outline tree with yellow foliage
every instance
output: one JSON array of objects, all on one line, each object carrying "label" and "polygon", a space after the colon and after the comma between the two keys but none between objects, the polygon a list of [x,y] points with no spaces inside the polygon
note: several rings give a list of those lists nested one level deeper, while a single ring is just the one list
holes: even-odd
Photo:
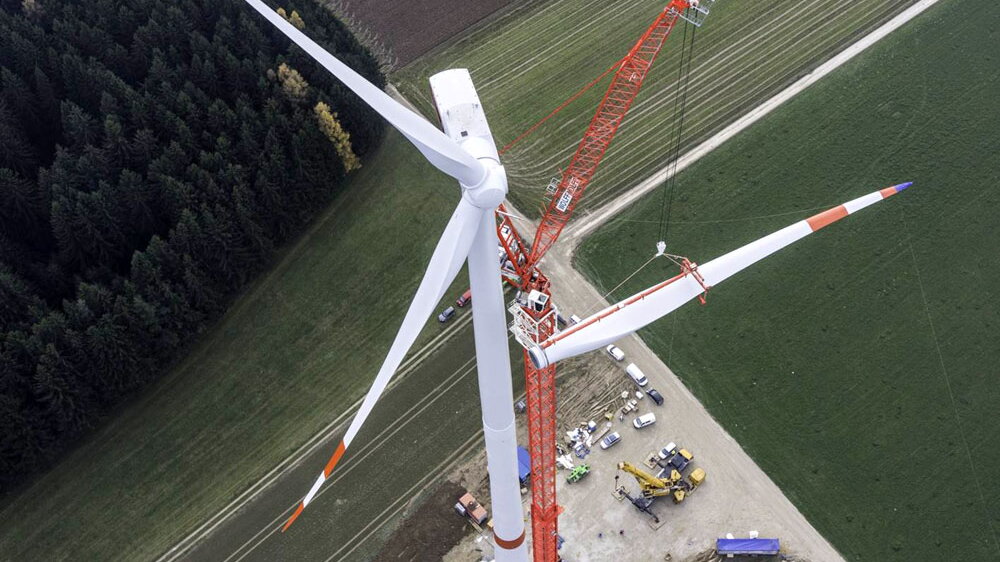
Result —
[{"label": "tree with yellow foliage", "polygon": [[320,129],[334,145],[343,162],[345,170],[348,173],[361,167],[360,160],[353,150],[350,139],[350,135],[343,129],[337,118],[337,113],[331,113],[328,105],[321,101],[315,106],[314,110]]},{"label": "tree with yellow foliage", "polygon": [[287,96],[294,101],[301,101],[305,99],[308,90],[309,84],[300,73],[283,62],[278,69],[278,77],[282,84],[282,89]]},{"label": "tree with yellow foliage", "polygon": [[305,28],[305,23],[297,11],[293,10],[290,16],[289,16],[284,8],[279,7],[276,11],[282,18],[290,22],[294,26],[298,29],[301,30]]}]

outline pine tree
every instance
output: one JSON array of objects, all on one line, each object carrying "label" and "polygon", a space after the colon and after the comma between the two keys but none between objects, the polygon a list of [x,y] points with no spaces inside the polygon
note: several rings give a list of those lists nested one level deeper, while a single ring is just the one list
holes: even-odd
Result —
[{"label": "pine tree", "polygon": [[[0,233],[0,490],[53,459],[101,414],[154,377],[206,323],[220,314],[233,294],[259,270],[275,246],[295,235],[336,189],[346,169],[355,169],[381,136],[382,121],[304,54],[237,0],[161,0],[48,2],[44,0],[0,0]],[[283,16],[301,30],[309,20],[313,36],[379,86],[385,84],[375,61],[321,5],[308,3]]]}]

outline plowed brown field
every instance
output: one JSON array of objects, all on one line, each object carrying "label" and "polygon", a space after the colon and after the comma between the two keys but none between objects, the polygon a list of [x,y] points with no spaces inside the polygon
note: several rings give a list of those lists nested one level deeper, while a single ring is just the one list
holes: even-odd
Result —
[{"label": "plowed brown field", "polygon": [[387,46],[397,59],[400,66],[404,66],[429,50],[457,34],[467,29],[487,16],[518,0],[479,0],[472,2],[460,0],[341,0],[336,4],[344,9],[351,18],[374,32],[380,42]]}]

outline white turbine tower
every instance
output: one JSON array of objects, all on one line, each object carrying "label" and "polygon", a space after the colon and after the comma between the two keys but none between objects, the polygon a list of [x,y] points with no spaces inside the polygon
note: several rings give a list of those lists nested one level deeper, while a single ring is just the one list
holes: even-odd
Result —
[{"label": "white turbine tower", "polygon": [[259,0],[246,0],[250,5],[358,95],[407,138],[437,168],[460,182],[462,196],[434,251],[426,271],[394,341],[373,384],[336,451],[283,529],[287,529],[314,497],[357,434],[438,302],[468,258],[471,289],[476,298],[473,313],[478,375],[493,513],[497,561],[527,561],[527,553],[517,467],[512,384],[500,268],[497,256],[496,210],[507,194],[507,181],[489,126],[467,69],[453,69],[434,75],[430,81],[444,133],[350,69]]}]

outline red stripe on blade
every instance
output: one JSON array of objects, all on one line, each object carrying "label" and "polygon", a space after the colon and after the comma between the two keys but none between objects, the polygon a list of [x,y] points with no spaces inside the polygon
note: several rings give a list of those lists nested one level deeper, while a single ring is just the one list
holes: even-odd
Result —
[{"label": "red stripe on blade", "polygon": [[345,442],[341,441],[336,450],[324,469],[324,476],[329,478],[329,476],[343,455],[346,449]]},{"label": "red stripe on blade", "polygon": [[807,221],[813,232],[817,231],[822,228],[847,216],[848,212],[844,206],[840,204],[840,206],[833,208],[809,218]]},{"label": "red stripe on blade", "polygon": [[898,193],[895,186],[886,188],[880,190],[880,194],[881,194],[883,199],[887,198]]},{"label": "red stripe on blade", "polygon": [[302,512],[304,508],[304,504],[300,503],[295,511],[283,527],[281,532],[285,532],[292,524]]}]

